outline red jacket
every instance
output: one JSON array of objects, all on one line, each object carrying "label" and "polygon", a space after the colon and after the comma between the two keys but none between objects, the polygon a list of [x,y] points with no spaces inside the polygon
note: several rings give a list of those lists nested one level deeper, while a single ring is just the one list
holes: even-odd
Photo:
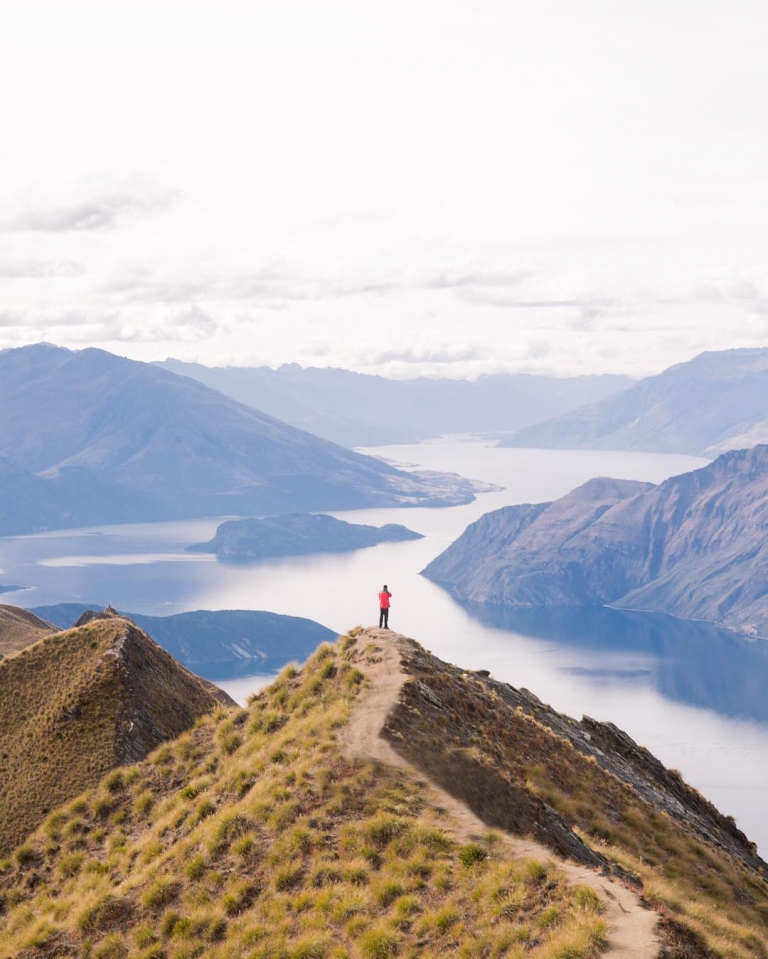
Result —
[{"label": "red jacket", "polygon": [[390,604],[389,600],[392,595],[392,593],[388,591],[382,591],[377,595],[379,595],[380,609],[390,608]]}]

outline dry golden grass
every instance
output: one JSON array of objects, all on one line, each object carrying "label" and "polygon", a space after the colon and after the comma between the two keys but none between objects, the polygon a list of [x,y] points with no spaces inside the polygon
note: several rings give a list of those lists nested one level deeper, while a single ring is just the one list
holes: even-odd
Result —
[{"label": "dry golden grass", "polygon": [[[5,855],[35,829],[49,812],[100,780],[111,768],[125,761],[125,754],[142,755],[163,736],[176,735],[190,725],[196,716],[216,705],[215,699],[202,684],[135,627],[123,619],[98,620],[77,629],[54,633],[0,663],[0,855]],[[109,790],[94,815],[101,821],[108,820],[113,802]],[[139,715],[149,720],[143,725]]]},{"label": "dry golden grass", "polygon": [[0,658],[15,654],[47,635],[57,632],[57,628],[24,609],[0,603]]},{"label": "dry golden grass", "polygon": [[66,633],[56,633],[11,658],[0,662],[0,853],[7,852],[34,829],[46,813],[82,789],[85,784],[95,781],[115,764],[114,743],[119,700],[115,673],[105,669],[94,672],[93,663],[105,652],[114,634],[101,623],[82,629],[82,642],[71,642]]},{"label": "dry golden grass", "polygon": [[13,957],[82,956],[105,959],[123,957],[297,959],[388,959],[393,956],[532,957],[536,959],[587,959],[600,953],[606,936],[599,903],[590,890],[570,888],[551,864],[514,860],[503,840],[490,833],[469,845],[454,841],[428,784],[406,771],[346,760],[337,737],[363,687],[366,655],[351,635],[332,647],[321,647],[301,673],[291,666],[245,710],[221,710],[116,779],[111,777],[52,815],[0,872],[0,954]]},{"label": "dry golden grass", "polygon": [[452,793],[465,801],[480,817],[498,827],[510,812],[534,819],[532,800],[539,798],[555,809],[589,846],[642,880],[647,901],[666,918],[690,931],[693,955],[751,959],[768,957],[768,881],[698,835],[683,823],[652,807],[624,783],[537,720],[504,702],[486,682],[433,659],[420,657],[409,669],[436,692],[442,707],[438,710],[426,709],[415,684],[408,684],[387,727],[393,746]]}]

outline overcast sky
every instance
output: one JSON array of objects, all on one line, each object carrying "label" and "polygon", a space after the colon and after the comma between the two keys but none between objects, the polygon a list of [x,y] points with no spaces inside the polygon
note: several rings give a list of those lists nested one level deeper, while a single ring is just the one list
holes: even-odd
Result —
[{"label": "overcast sky", "polygon": [[644,376],[705,349],[768,345],[768,6],[761,0],[442,0],[217,2],[12,0],[0,7],[0,348],[44,340],[76,348],[91,344],[139,359],[177,357],[210,363],[336,365],[395,376],[436,375],[467,376],[504,369],[563,374],[611,371]]}]

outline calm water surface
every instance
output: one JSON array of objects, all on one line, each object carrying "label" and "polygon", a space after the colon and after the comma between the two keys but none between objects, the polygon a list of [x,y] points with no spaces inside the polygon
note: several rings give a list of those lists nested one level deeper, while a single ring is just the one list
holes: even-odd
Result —
[{"label": "calm water surface", "polygon": [[[358,624],[372,625],[376,617],[376,594],[385,581],[393,592],[392,627],[415,638],[441,657],[471,668],[489,668],[498,679],[529,688],[560,711],[614,721],[705,793],[723,812],[733,814],[746,833],[768,852],[768,828],[762,815],[768,788],[768,643],[745,641],[713,628],[657,615],[607,610],[496,610],[464,608],[418,573],[481,514],[507,504],[552,500],[595,475],[657,482],[705,463],[692,457],[634,453],[493,449],[475,441],[454,439],[418,445],[380,448],[372,452],[402,462],[461,474],[503,485],[505,491],[481,495],[473,504],[449,509],[384,509],[334,513],[340,518],[375,524],[398,521],[426,535],[423,540],[382,545],[348,554],[325,554],[234,566],[219,563],[213,556],[184,553],[184,547],[210,538],[221,519],[106,527],[0,539],[0,580],[30,587],[1,598],[26,607],[59,602],[111,603],[125,610],[157,615],[196,609],[250,608],[311,617],[340,632]],[[257,675],[222,684],[240,701],[271,678]]]}]

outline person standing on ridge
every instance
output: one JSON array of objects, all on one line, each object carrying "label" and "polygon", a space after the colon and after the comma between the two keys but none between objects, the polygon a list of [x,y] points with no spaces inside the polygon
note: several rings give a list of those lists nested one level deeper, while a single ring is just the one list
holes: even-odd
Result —
[{"label": "person standing on ridge", "polygon": [[378,593],[379,599],[380,613],[379,624],[379,628],[389,629],[388,624],[388,617],[390,605],[390,598],[393,594],[388,591],[387,585],[385,584],[382,591]]}]

